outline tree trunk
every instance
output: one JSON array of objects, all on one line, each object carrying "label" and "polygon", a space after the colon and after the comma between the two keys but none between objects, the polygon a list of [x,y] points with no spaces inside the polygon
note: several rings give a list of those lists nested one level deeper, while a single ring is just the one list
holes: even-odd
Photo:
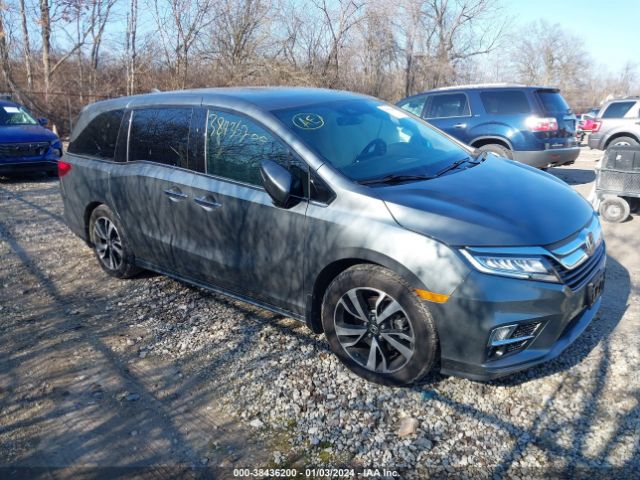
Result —
[{"label": "tree trunk", "polygon": [[24,55],[27,79],[27,83],[29,91],[33,90],[33,77],[32,58],[30,46],[30,39],[29,32],[27,26],[27,18],[25,6],[25,0],[20,0],[19,5],[21,20],[21,26],[23,38],[24,48]]},{"label": "tree trunk", "polygon": [[49,97],[51,76],[50,45],[51,30],[50,11],[48,0],[39,0],[40,16],[40,22],[42,42],[42,55],[43,69],[44,91],[44,97],[45,107],[49,109]]}]

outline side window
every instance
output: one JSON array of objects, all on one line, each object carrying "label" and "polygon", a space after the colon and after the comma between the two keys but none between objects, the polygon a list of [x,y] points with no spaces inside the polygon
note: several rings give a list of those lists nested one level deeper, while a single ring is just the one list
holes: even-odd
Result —
[{"label": "side window", "polygon": [[207,117],[206,150],[206,172],[209,174],[261,187],[260,161],[269,159],[278,163],[288,169],[300,183],[305,196],[308,196],[309,182],[308,166],[295,158],[289,148],[265,129],[246,117],[222,111],[209,110]]},{"label": "side window", "polygon": [[470,111],[466,95],[461,93],[457,93],[453,94],[439,94],[431,96],[425,118],[441,118],[467,116],[470,115]]},{"label": "side window", "polygon": [[529,103],[524,92],[520,91],[487,91],[480,93],[481,100],[487,114],[512,114],[529,113],[531,110]]},{"label": "side window", "polygon": [[407,100],[400,102],[397,106],[415,115],[421,116],[424,108],[424,106],[427,96],[421,96],[417,97],[413,97]]},{"label": "side window", "polygon": [[95,157],[112,160],[114,157],[120,124],[124,114],[124,110],[115,110],[102,113],[93,118],[68,146],[68,150],[70,153]]},{"label": "side window", "polygon": [[192,111],[192,108],[154,108],[133,110],[129,140],[129,161],[144,160],[163,164],[188,168],[188,156],[189,134]]},{"label": "side window", "polygon": [[628,111],[634,106],[635,102],[631,101],[632,102],[619,102],[611,103],[602,114],[602,118],[624,118]]}]

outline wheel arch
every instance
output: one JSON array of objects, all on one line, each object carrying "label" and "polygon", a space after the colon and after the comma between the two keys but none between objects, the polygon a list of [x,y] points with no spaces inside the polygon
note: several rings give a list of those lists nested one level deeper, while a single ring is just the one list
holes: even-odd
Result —
[{"label": "wheel arch", "polygon": [[513,151],[513,147],[510,141],[503,137],[497,136],[481,136],[475,138],[470,144],[472,147],[477,148],[487,145],[492,144],[497,144],[502,146],[512,151]]},{"label": "wheel arch", "polygon": [[85,208],[83,218],[83,227],[84,239],[89,245],[91,242],[89,232],[89,224],[91,215],[95,209],[101,205],[105,205],[104,202],[97,201],[93,201],[88,204]]},{"label": "wheel arch", "polygon": [[616,138],[625,137],[629,137],[635,140],[636,142],[640,143],[640,140],[637,135],[633,134],[634,133],[624,131],[620,131],[613,134],[606,140],[605,145],[605,149],[609,147],[609,146]]},{"label": "wheel arch", "polygon": [[353,266],[363,264],[369,264],[381,266],[397,274],[405,280],[411,285],[417,288],[425,288],[419,278],[404,266],[391,258],[376,252],[364,251],[357,255],[347,256],[334,260],[323,267],[311,281],[312,285],[307,294],[306,311],[306,320],[308,325],[314,333],[322,333],[321,311],[324,294],[331,283],[339,274]]}]

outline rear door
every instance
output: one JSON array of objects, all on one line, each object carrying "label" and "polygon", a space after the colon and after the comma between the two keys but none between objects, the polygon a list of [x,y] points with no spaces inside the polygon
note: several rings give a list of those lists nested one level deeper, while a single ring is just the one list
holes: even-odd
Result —
[{"label": "rear door", "polygon": [[[197,136],[205,141],[197,150],[200,175],[195,175],[191,186],[193,195],[188,204],[187,236],[189,244],[180,260],[189,276],[268,303],[278,307],[303,313],[303,266],[309,174],[308,166],[292,152],[284,142],[255,120],[238,112],[210,108],[196,113],[199,123],[201,117],[206,134]],[[262,186],[259,163],[265,159],[276,161],[291,171],[305,193],[291,209],[277,208]]]},{"label": "rear door", "polygon": [[468,96],[464,93],[459,92],[455,93],[444,93],[430,94],[427,99],[423,117],[430,123],[454,137],[463,142],[468,143],[470,139],[469,134],[471,114]]},{"label": "rear door", "polygon": [[[193,108],[189,106],[138,107],[130,112],[128,122],[124,127],[129,133],[126,145],[126,163],[112,172],[110,180],[113,203],[123,222],[139,258],[161,269],[180,273],[179,252],[185,248],[184,232],[188,224],[192,174],[188,171],[189,149],[189,137]],[[126,142],[127,135],[122,135]]]}]

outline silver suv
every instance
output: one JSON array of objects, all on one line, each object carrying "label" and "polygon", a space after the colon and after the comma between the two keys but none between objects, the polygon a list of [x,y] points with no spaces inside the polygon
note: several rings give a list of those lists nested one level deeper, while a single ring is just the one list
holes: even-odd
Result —
[{"label": "silver suv", "polygon": [[595,126],[590,135],[588,141],[588,146],[593,149],[605,150],[610,147],[631,146],[640,145],[640,97],[628,97],[628,98],[612,100],[604,105],[600,110],[596,118]]},{"label": "silver suv", "polygon": [[324,332],[332,350],[352,370],[369,380],[396,385],[414,384],[438,364],[441,372],[485,380],[517,371],[558,356],[587,326],[600,307],[606,252],[598,218],[587,202],[563,182],[531,167],[467,147],[410,113],[371,97],[326,90],[282,88],[196,90],[153,94],[99,102],[83,110],[59,169],[67,224],[89,243],[106,274],[121,278],[134,276],[140,268],[156,271],[306,322],[314,332]]}]

